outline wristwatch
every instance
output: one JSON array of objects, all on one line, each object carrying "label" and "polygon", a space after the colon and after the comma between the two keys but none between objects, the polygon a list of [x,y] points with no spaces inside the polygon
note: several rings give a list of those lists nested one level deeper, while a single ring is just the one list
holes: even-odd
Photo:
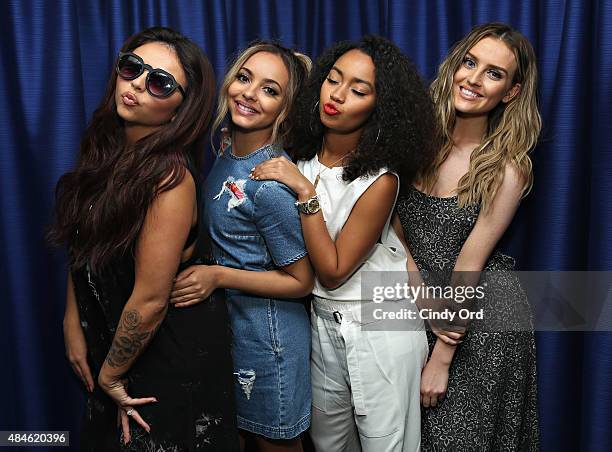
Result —
[{"label": "wristwatch", "polygon": [[319,202],[318,195],[315,195],[303,202],[296,201],[295,204],[299,212],[310,215],[319,212],[320,208],[320,204]]}]

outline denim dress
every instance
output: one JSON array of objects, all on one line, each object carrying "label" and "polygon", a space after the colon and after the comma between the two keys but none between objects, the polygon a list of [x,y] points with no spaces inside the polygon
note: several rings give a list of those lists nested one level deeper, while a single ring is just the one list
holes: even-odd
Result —
[{"label": "denim dress", "polygon": [[[227,302],[233,336],[232,353],[234,363],[235,389],[238,428],[274,439],[287,439],[296,437],[310,426],[311,394],[309,359],[310,351],[310,329],[308,316],[302,300],[267,298],[227,289]],[[212,239],[213,256],[220,265],[252,271],[263,271],[275,269],[291,264],[307,255],[294,195],[286,186],[275,181],[257,181],[249,179],[250,170],[258,164],[273,157],[288,156],[285,152],[267,145],[243,157],[232,155],[231,145],[218,156],[205,182],[205,220]]]}]

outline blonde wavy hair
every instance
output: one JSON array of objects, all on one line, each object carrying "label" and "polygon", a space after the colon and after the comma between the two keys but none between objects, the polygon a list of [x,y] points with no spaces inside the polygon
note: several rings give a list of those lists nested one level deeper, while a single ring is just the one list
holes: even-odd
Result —
[{"label": "blonde wavy hair", "polygon": [[250,57],[260,52],[266,52],[280,56],[289,72],[288,83],[282,108],[272,127],[271,143],[283,146],[291,128],[290,114],[291,108],[298,93],[309,74],[312,67],[312,60],[306,55],[284,47],[274,41],[254,41],[235,58],[226,74],[221,87],[215,118],[212,128],[213,135],[226,120],[227,122],[227,130],[231,135],[232,127],[232,122],[229,116],[229,107],[228,88],[235,80],[240,70]]},{"label": "blonde wavy hair", "polygon": [[536,144],[541,128],[541,118],[537,104],[537,71],[535,54],[530,42],[520,33],[503,23],[490,23],[475,27],[468,35],[454,46],[439,68],[437,77],[433,82],[430,89],[442,135],[442,146],[434,162],[418,177],[425,192],[431,192],[436,181],[441,164],[446,160],[453,146],[452,134],[456,119],[456,113],[452,89],[454,75],[462,63],[465,56],[470,49],[485,37],[496,37],[507,45],[515,55],[517,66],[512,85],[517,83],[521,85],[519,93],[507,103],[500,102],[489,114],[487,129],[481,143],[471,154],[468,172],[459,180],[457,191],[459,206],[471,205],[480,203],[483,212],[487,212],[503,180],[505,167],[509,162],[516,168],[523,181],[522,198],[528,194],[533,184],[532,162],[528,154]]}]

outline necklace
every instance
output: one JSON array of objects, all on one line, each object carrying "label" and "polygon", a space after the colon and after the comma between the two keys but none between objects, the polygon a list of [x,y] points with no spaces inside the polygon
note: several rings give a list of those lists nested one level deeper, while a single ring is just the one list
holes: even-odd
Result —
[{"label": "necklace", "polygon": [[[320,180],[320,177],[325,171],[344,159],[357,149],[355,148],[354,148],[348,152],[338,159],[333,162],[328,166],[326,166],[322,169],[323,166],[319,158],[318,162],[319,164],[318,172],[313,185],[314,185],[315,190]],[[324,145],[321,151],[321,158],[323,154],[323,153]]]}]

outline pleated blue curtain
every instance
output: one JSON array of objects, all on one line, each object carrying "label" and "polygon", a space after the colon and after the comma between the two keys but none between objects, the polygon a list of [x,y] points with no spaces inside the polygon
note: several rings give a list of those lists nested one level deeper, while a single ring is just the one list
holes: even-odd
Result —
[{"label": "pleated blue curtain", "polygon": [[[206,51],[220,79],[230,56],[239,48],[256,37],[274,37],[315,57],[332,42],[374,32],[392,38],[415,62],[429,81],[451,45],[477,24],[492,21],[508,22],[529,37],[537,53],[540,71],[540,102],[544,125],[541,142],[533,155],[535,178],[534,190],[524,202],[503,244],[525,270],[612,270],[612,132],[612,2],[603,0],[468,0],[378,0],[278,0],[136,1],[114,0],[9,0],[0,9],[0,292],[3,307],[0,326],[2,352],[0,430],[71,429],[75,451],[83,403],[81,390],[63,356],[62,321],[66,271],[65,254],[45,246],[43,234],[51,218],[55,182],[75,163],[80,136],[100,99],[118,49],[127,36],[153,24],[173,27],[196,41]],[[612,451],[612,334],[606,333],[538,333],[538,361],[542,451]]]}]

